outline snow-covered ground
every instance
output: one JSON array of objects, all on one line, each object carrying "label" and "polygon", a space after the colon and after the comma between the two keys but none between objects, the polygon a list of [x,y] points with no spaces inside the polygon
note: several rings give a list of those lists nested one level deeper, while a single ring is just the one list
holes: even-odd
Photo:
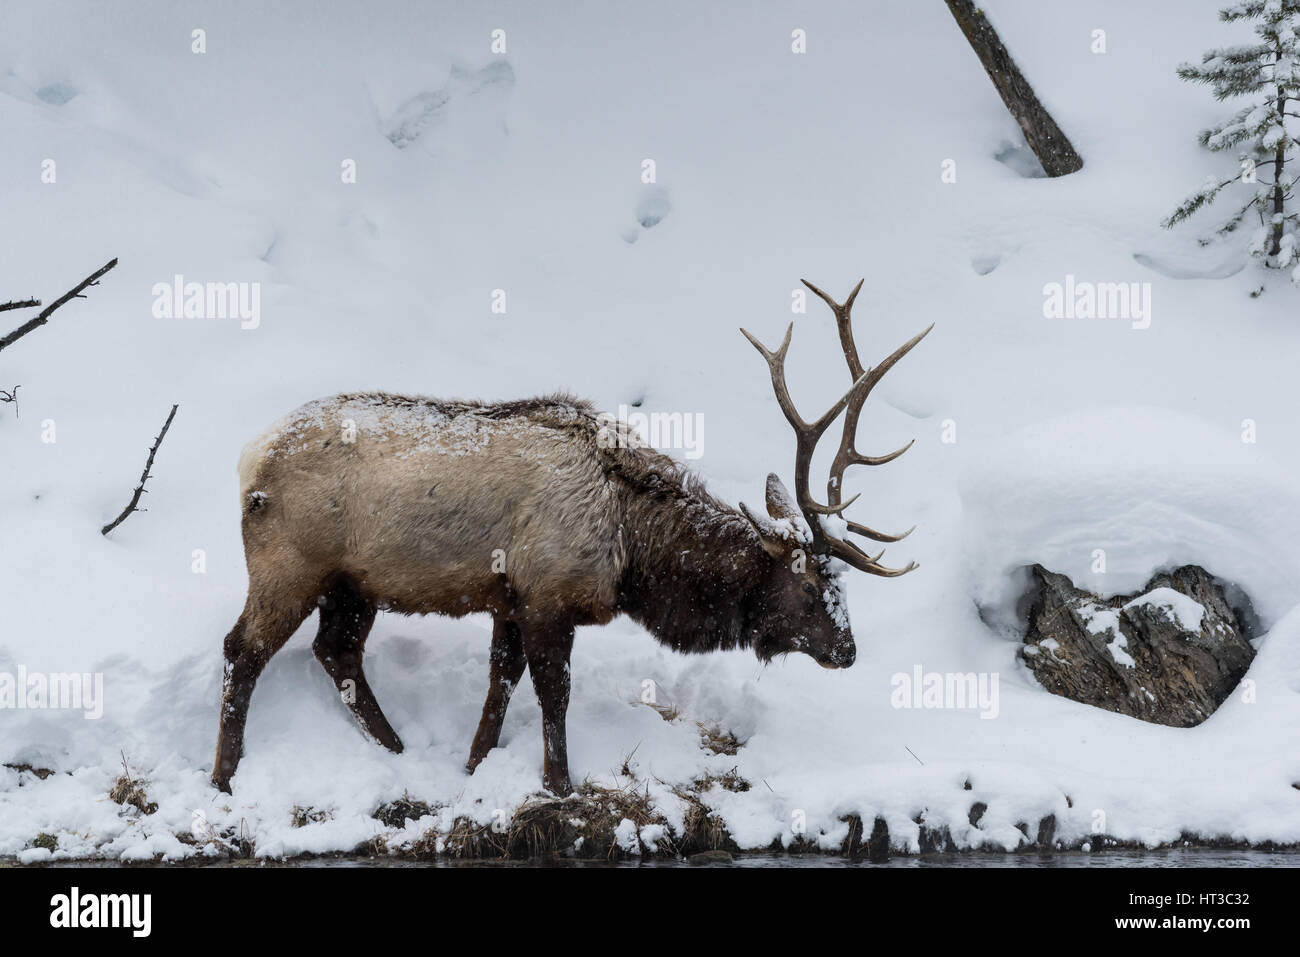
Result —
[{"label": "snow-covered ground", "polygon": [[[312,619],[272,662],[257,687],[233,798],[209,786],[224,638],[244,600],[235,465],[242,444],[309,398],[360,389],[503,399],[567,388],[605,407],[699,414],[705,430],[697,467],[721,497],[759,503],[768,470],[790,477],[794,445],[741,324],[771,344],[795,317],[790,386],[808,415],[848,386],[827,310],[791,317],[791,296],[802,276],[842,298],[861,275],[857,335],[869,362],[934,321],[935,331],[883,381],[863,418],[861,447],[877,454],[918,439],[898,462],[851,474],[855,518],[885,530],[920,526],[885,559],[922,565],[906,578],[849,580],[858,664],[836,673],[797,657],[763,667],[747,652],[677,657],[628,621],[578,632],[568,726],[573,777],[615,785],[625,758],[673,816],[669,787],[734,768],[755,787],[705,795],[743,847],[790,839],[800,820],[829,847],[844,835],[843,815],[883,816],[899,849],[915,841],[918,815],[965,846],[1016,846],[1016,823],[1055,814],[1058,839],[1076,844],[1095,832],[1154,845],[1186,832],[1251,841],[1300,842],[1300,418],[1296,412],[1300,293],[1242,258],[1247,236],[1201,249],[1216,214],[1166,233],[1158,223],[1219,164],[1194,139],[1225,108],[1175,77],[1176,63],[1251,34],[1218,24],[1214,0],[988,2],[1003,37],[1087,162],[1082,172],[1055,181],[1017,173],[1019,133],[942,2],[703,4],[669,0],[649,11],[612,4],[278,4],[6,3],[0,17],[0,298],[55,297],[115,255],[121,264],[95,289],[0,355],[0,389],[21,383],[18,407],[0,406],[0,671],[102,673],[103,717],[53,709],[0,711],[0,762],[56,769],[46,780],[0,767],[0,853],[41,860],[37,834],[57,836],[59,855],[135,858],[195,853],[175,838],[199,820],[250,835],[260,855],[350,849],[384,831],[372,810],[404,794],[485,823],[540,790],[541,716],[527,681],[513,700],[500,747],[470,778],[462,769],[487,684],[488,621],[380,616],[368,646],[369,679],[407,749],[396,757],[362,738],[311,653]],[[1048,695],[1015,660],[1017,641],[1003,630],[1018,566],[1036,561],[1106,595],[1134,590],[1161,567],[1196,562],[1244,589],[1264,623],[1249,686],[1193,730],[1154,726]],[[156,318],[153,287],[180,274],[188,281],[260,283],[260,320]],[[1045,318],[1045,284],[1149,282],[1150,321]],[[893,675],[923,671],[997,674],[997,711],[895,708]],[[102,538],[137,481],[145,453],[173,401],[181,407],[158,455],[143,512]],[[124,758],[159,809],[146,817],[108,800]],[[734,757],[702,750],[696,721],[727,727],[745,743]],[[647,678],[681,717],[670,723],[639,701]],[[328,821],[293,827],[294,805],[328,811]],[[791,53],[793,29],[806,30],[807,53]],[[645,159],[656,163],[655,189],[640,182]],[[974,800],[989,806],[976,829],[967,818]]]}]

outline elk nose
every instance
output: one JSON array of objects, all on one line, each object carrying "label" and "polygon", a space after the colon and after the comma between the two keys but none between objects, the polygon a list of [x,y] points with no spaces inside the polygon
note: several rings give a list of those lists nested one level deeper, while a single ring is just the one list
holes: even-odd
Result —
[{"label": "elk nose", "polygon": [[817,662],[826,670],[834,670],[851,667],[856,659],[856,649],[851,644],[849,647],[836,650]]}]

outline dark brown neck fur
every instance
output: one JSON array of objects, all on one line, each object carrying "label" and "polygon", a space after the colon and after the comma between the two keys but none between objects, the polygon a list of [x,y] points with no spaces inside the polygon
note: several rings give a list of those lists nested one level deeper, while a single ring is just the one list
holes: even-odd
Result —
[{"label": "dark brown neck fur", "polygon": [[753,529],[740,513],[710,495],[695,476],[663,455],[639,451],[613,456],[620,462],[610,473],[623,484],[623,511],[628,561],[620,593],[619,608],[674,650],[687,653],[750,647],[755,639],[752,624],[760,619],[759,596],[772,564]]}]

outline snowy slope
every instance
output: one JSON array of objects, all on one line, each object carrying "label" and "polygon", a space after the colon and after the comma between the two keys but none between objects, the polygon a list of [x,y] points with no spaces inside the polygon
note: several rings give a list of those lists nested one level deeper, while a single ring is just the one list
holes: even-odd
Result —
[{"label": "snowy slope", "polygon": [[[0,768],[0,854],[19,854],[40,831],[57,835],[61,854],[180,855],[196,811],[218,828],[244,826],[263,855],[352,848],[384,829],[369,813],[405,793],[483,822],[540,789],[540,715],[530,687],[516,694],[499,749],[469,778],[462,768],[487,684],[487,621],[381,617],[369,642],[369,679],[408,750],[394,757],[361,738],[311,654],[312,620],[272,662],[257,688],[233,799],[209,787],[223,638],[244,600],[234,466],[241,445],[301,401],[354,388],[502,399],[567,388],[599,404],[702,415],[704,454],[693,462],[723,498],[759,502],[768,470],[789,475],[794,447],[761,364],[736,327],[776,342],[801,276],[842,297],[865,274],[856,327],[867,356],[881,356],[933,321],[937,328],[879,387],[863,419],[861,447],[879,453],[918,438],[900,461],[852,476],[856,517],[879,528],[920,527],[886,557],[922,567],[902,580],[853,579],[848,588],[859,663],[835,674],[795,658],[764,668],[745,653],[679,658],[626,621],[578,633],[569,729],[573,777],[609,782],[630,753],[637,774],[673,785],[732,768],[761,787],[710,796],[742,845],[789,839],[796,810],[836,844],[843,814],[882,815],[904,849],[921,813],[964,845],[1015,846],[1015,823],[1055,814],[1060,840],[1085,840],[1098,816],[1112,837],[1158,844],[1186,831],[1250,841],[1300,841],[1300,528],[1300,420],[1294,415],[1298,293],[1242,261],[1241,242],[1198,248],[1210,220],[1165,233],[1157,224],[1216,165],[1194,138],[1224,108],[1176,79],[1173,66],[1234,38],[1205,0],[988,4],[1002,35],[1087,162],[1061,181],[1025,177],[994,157],[1020,136],[942,3],[658,5],[653,17],[591,2],[543,12],[523,3],[245,6],[5,3],[0,22],[1,298],[57,295],[115,255],[122,263],[98,287],[0,356],[0,389],[21,382],[19,415],[0,405],[0,670],[103,672],[104,717],[54,710],[0,712],[0,762],[66,770],[42,781]],[[1198,561],[1247,592],[1267,629],[1250,672],[1255,700],[1232,699],[1198,729],[1159,728],[1047,695],[1015,661],[1015,641],[986,623],[1005,610],[1014,567],[1038,560],[1103,593],[1124,593],[1167,565]],[[154,318],[152,286],[180,274],[193,281],[260,282],[261,322]],[[847,384],[829,315],[814,302],[797,322],[788,375],[801,408],[826,407]],[[999,714],[893,708],[890,678],[914,669],[1000,675]],[[1067,279],[1151,283],[1151,322],[1044,318],[1043,286]],[[155,466],[146,507],[105,540],[97,530],[121,509],[171,402],[181,406]],[[141,819],[106,798],[124,755],[160,809]],[[747,743],[732,758],[701,751],[694,721],[723,724]],[[683,714],[674,724],[638,702],[646,678]],[[330,821],[292,828],[293,805],[328,809]],[[668,213],[650,229],[636,223],[647,199]],[[654,158],[660,190],[647,198],[639,173]],[[808,54],[790,53],[792,29],[807,30]],[[966,819],[972,800],[989,805],[977,830]],[[1108,552],[1106,576],[1089,572],[1096,548]],[[191,53],[192,29],[206,29],[207,53]],[[488,49],[496,28],[507,31],[506,55]],[[57,183],[40,182],[44,159],[57,161]],[[1107,30],[1107,53],[1088,50],[1097,28]],[[344,160],[356,161],[357,183],[340,182]],[[1257,423],[1257,442],[1241,442],[1243,419]]]}]

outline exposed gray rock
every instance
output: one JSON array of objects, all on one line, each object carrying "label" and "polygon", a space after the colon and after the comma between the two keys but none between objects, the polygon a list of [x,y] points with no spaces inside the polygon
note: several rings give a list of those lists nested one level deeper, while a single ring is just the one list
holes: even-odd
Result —
[{"label": "exposed gray rock", "polygon": [[1154,723],[1186,728],[1201,723],[1231,694],[1255,657],[1247,635],[1247,612],[1232,608],[1220,583],[1199,566],[1186,566],[1156,576],[1137,594],[1105,599],[1076,588],[1068,578],[1037,565],[1031,567],[1028,624],[1020,657],[1048,691],[1070,699]]}]

